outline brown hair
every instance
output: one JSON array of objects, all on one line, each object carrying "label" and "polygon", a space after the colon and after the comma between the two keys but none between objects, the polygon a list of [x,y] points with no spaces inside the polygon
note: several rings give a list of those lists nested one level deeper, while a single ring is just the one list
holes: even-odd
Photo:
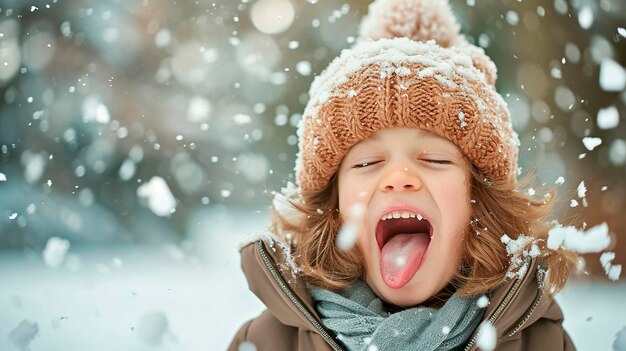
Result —
[{"label": "brown hair", "polygon": [[[519,190],[531,184],[532,176],[526,176],[517,182],[509,181],[491,182],[480,174],[473,166],[471,172],[472,178],[471,195],[473,210],[473,218],[466,231],[464,257],[456,275],[451,282],[461,296],[479,295],[496,287],[505,280],[511,260],[500,238],[505,234],[515,241],[521,234],[534,238],[528,245],[536,244],[541,251],[540,261],[549,270],[544,288],[553,295],[564,286],[577,257],[575,253],[561,249],[548,251],[546,244],[549,227],[550,211],[555,198],[555,190],[550,190],[544,199],[537,199]],[[301,215],[296,218],[288,218],[273,207],[272,231],[292,244],[296,263],[301,267],[308,282],[314,285],[335,291],[345,288],[364,275],[364,264],[361,254],[356,246],[348,250],[341,250],[334,244],[342,224],[338,210],[338,180],[336,172],[325,188],[318,192],[301,192],[298,199],[289,200],[290,205]]]},{"label": "brown hair", "polygon": [[463,265],[465,269],[460,269],[456,277],[460,295],[476,295],[496,287],[505,279],[511,260],[501,239],[504,233],[514,240],[523,235],[534,238],[522,250],[527,249],[532,244],[536,244],[540,251],[540,261],[544,267],[548,269],[548,275],[544,287],[549,292],[554,294],[563,288],[577,257],[574,252],[562,249],[549,250],[546,245],[551,220],[550,215],[553,204],[556,198],[556,191],[550,188],[543,198],[538,199],[521,191],[534,181],[531,175],[524,176],[516,183],[511,181],[491,182],[472,167],[473,180],[471,193],[473,205],[473,219],[470,224],[470,230],[466,237]]}]

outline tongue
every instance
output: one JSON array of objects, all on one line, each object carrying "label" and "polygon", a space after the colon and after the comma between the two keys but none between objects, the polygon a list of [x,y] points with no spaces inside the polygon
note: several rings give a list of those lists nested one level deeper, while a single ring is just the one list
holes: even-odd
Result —
[{"label": "tongue", "polygon": [[421,263],[424,254],[429,244],[429,238],[428,234],[420,233],[412,234],[398,234],[392,237],[382,248],[380,262],[380,268],[383,280],[390,288],[400,288],[408,283],[416,273]]}]

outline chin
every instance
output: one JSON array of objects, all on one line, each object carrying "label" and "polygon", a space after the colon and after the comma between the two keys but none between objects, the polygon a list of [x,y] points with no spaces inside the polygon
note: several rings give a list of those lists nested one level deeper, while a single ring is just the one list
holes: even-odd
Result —
[{"label": "chin", "polygon": [[400,288],[396,289],[390,287],[385,284],[380,276],[375,282],[372,282],[373,279],[368,279],[367,283],[368,283],[377,296],[386,302],[396,306],[406,308],[418,305],[430,299],[436,292],[434,289],[421,286],[418,282],[414,281]]}]

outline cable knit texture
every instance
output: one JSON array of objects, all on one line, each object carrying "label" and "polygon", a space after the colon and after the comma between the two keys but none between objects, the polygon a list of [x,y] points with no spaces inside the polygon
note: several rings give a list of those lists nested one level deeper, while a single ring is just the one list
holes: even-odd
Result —
[{"label": "cable knit texture", "polygon": [[515,180],[519,142],[517,134],[513,131],[509,112],[503,99],[495,90],[496,67],[482,49],[468,43],[459,33],[459,26],[446,0],[378,0],[370,5],[368,14],[361,24],[359,41],[352,48],[344,50],[314,81],[309,92],[310,98],[298,129],[299,149],[295,172],[301,191],[318,191],[325,187],[351,147],[382,129],[397,127],[420,128],[445,138],[454,143],[483,174],[493,180]]}]

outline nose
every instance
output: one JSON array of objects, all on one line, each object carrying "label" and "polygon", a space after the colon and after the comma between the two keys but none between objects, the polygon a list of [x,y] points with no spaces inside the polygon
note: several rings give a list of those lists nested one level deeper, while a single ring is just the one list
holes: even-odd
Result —
[{"label": "nose", "polygon": [[418,191],[422,186],[422,181],[417,173],[407,167],[401,166],[403,167],[396,167],[385,174],[381,180],[379,188],[382,192],[405,191]]}]

